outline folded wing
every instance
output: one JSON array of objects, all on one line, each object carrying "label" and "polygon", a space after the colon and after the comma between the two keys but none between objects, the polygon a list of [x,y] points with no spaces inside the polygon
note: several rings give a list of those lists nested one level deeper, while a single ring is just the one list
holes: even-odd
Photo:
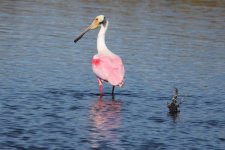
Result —
[{"label": "folded wing", "polygon": [[100,55],[98,54],[94,56],[92,60],[92,67],[93,71],[96,75],[99,78],[103,80],[107,81],[114,86],[122,86],[123,84],[125,69],[124,71],[124,66],[122,60],[119,56],[115,55],[109,55],[111,56],[105,55]]}]

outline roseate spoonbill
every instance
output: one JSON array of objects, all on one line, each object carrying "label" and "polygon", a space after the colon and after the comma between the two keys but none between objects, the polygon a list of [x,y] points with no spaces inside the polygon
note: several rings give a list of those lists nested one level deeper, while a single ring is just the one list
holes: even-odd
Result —
[{"label": "roseate spoonbill", "polygon": [[117,86],[121,87],[124,83],[124,76],[125,72],[123,62],[121,58],[117,55],[110,51],[107,47],[105,43],[105,34],[107,30],[109,22],[108,21],[104,15],[99,15],[93,20],[92,24],[83,31],[80,36],[77,37],[74,41],[75,43],[82,38],[84,34],[91,30],[101,27],[97,38],[97,49],[98,53],[92,57],[92,69],[93,71],[96,75],[98,81],[101,97],[103,94],[102,85],[102,81],[104,81],[109,82],[112,86],[112,96],[114,96],[114,90],[115,86]]}]

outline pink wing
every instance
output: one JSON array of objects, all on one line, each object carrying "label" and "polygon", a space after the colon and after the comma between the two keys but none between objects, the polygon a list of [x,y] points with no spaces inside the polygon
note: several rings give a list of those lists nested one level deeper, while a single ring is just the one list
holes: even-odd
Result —
[{"label": "pink wing", "polygon": [[124,66],[122,60],[119,56],[115,55],[102,55],[98,54],[94,56],[92,60],[92,67],[93,71],[96,75],[99,78],[103,80],[107,81],[111,84],[115,86],[118,85],[118,86],[122,86],[123,84],[125,69],[124,71]]}]

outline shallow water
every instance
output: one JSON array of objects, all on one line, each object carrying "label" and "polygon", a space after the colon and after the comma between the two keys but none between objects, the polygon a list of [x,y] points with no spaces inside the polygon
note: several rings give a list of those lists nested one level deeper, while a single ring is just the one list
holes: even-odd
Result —
[{"label": "shallow water", "polygon": [[[0,8],[0,149],[142,149],[224,149],[225,145],[225,89],[225,41],[225,3],[221,1],[157,1],[137,1],[109,2],[101,0],[97,2],[85,1],[34,1],[30,2],[22,1],[2,0]],[[99,14],[104,14],[109,20],[109,29],[106,36],[106,41],[109,48],[124,59],[126,73],[126,79],[124,88],[116,88],[116,96],[113,101],[110,95],[111,85],[104,84],[105,97],[98,97],[98,86],[90,64],[92,56],[96,53],[96,44],[97,30],[87,33],[77,44],[73,43],[74,38],[79,35],[81,31],[91,23],[92,19]],[[181,106],[181,112],[175,116],[168,114],[167,104],[172,98],[175,86],[179,89],[180,97],[185,99]]]}]

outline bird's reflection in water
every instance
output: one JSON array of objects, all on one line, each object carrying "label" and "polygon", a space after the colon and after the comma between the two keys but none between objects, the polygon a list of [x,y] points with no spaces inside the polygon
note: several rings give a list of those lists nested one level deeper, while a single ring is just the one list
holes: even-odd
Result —
[{"label": "bird's reflection in water", "polygon": [[109,147],[112,148],[116,146],[120,145],[120,137],[119,132],[118,130],[121,124],[121,116],[120,112],[122,107],[120,102],[119,102],[114,99],[104,99],[103,101],[102,97],[99,97],[96,102],[92,105],[90,115],[90,119],[92,124],[91,135],[92,148],[105,148]]}]

